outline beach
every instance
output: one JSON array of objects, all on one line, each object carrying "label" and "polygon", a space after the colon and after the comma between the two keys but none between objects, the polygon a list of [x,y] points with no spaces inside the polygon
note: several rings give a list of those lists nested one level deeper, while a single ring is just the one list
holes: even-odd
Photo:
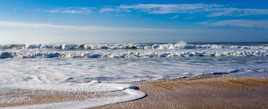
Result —
[{"label": "beach", "polygon": [[[93,109],[159,109],[268,109],[268,81],[267,77],[232,76],[228,75],[215,76],[198,76],[189,78],[179,79],[171,79],[153,81],[139,82],[133,82],[132,84],[138,86],[141,91],[146,93],[148,95],[141,99],[128,102],[107,105],[94,108]],[[21,91],[11,91],[7,94],[1,94],[0,101],[7,98],[17,96],[17,102],[1,103],[0,107],[25,106],[26,105],[43,104],[56,103],[70,101],[81,101],[94,98],[103,97],[104,95],[91,93],[68,93],[48,91],[32,91],[28,90]],[[113,94],[104,96],[117,96],[119,95]],[[18,99],[23,99],[20,103]]]},{"label": "beach", "polygon": [[0,6],[0,109],[268,109],[268,0],[156,0],[1,0]]},{"label": "beach", "polygon": [[148,94],[148,95],[145,99],[125,103],[115,104],[99,107],[93,109],[268,109],[268,79],[263,77],[255,77],[233,76],[219,76],[221,77],[198,78],[178,79],[170,80],[154,81],[150,82],[136,83],[137,87],[138,85],[142,91]]}]

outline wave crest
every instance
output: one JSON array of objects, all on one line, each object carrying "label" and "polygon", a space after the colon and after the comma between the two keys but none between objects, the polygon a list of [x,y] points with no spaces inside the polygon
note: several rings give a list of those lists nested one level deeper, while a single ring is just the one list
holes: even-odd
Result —
[{"label": "wave crest", "polygon": [[14,45],[16,44],[6,45],[0,45],[0,59],[7,58],[142,58],[165,57],[167,58],[172,57],[181,57],[204,56],[262,56],[268,56],[268,45],[257,45],[253,46],[241,45],[232,45],[210,44],[189,44],[185,42],[179,42],[172,44],[132,44],[128,43],[124,44],[80,44],[82,45],[76,44],[56,44],[52,45],[44,44],[20,44]]}]

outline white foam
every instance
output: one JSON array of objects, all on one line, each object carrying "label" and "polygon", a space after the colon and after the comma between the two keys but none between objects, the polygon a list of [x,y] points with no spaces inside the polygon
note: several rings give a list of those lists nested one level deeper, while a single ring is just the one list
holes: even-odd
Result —
[{"label": "white foam", "polygon": [[63,85],[53,85],[51,84],[46,86],[41,84],[39,85],[28,84],[28,86],[25,86],[20,84],[20,86],[14,86],[17,87],[27,88],[34,89],[48,90],[67,91],[72,91],[78,92],[76,91],[89,92],[87,91],[94,92],[113,91],[120,91],[125,93],[125,94],[121,96],[105,97],[89,99],[81,101],[74,101],[64,102],[45,104],[30,105],[13,107],[0,108],[3,109],[78,109],[89,108],[111,104],[136,100],[142,98],[146,96],[146,94],[138,90],[130,88],[134,86],[124,84],[104,83],[96,82],[92,82],[88,84]]},{"label": "white foam", "polygon": [[260,45],[250,46],[242,45],[244,46],[234,45],[230,45],[208,44],[204,45],[192,44],[188,44],[184,42],[181,42],[173,44],[154,44],[150,45],[142,44],[132,44],[128,43],[124,44],[80,44],[82,45],[74,44],[56,44],[52,45],[40,44],[5,45],[0,45],[0,59],[13,58],[73,58],[143,58],[164,57],[168,58],[173,57],[208,56],[216,57],[227,56],[268,56],[268,50],[266,45]]}]

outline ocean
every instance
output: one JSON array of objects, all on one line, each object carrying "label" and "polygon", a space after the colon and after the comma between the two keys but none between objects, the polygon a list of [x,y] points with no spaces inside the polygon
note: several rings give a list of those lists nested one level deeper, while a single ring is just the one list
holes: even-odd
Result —
[{"label": "ocean", "polygon": [[[217,75],[222,74],[237,75],[268,76],[268,43],[264,42],[260,43],[252,42],[240,42],[232,43],[228,42],[220,43],[193,43],[180,42],[176,43],[124,43],[80,44],[10,44],[0,45],[0,88],[4,88],[42,90],[79,91],[98,92],[121,91],[130,95],[122,98],[111,99],[119,102],[142,98],[146,95],[140,91],[130,92],[125,90],[134,86],[123,84],[138,81],[145,81],[180,78],[185,78],[198,75],[209,74],[213,74]],[[108,100],[108,104],[114,103]],[[130,91],[136,91],[134,89]]]}]

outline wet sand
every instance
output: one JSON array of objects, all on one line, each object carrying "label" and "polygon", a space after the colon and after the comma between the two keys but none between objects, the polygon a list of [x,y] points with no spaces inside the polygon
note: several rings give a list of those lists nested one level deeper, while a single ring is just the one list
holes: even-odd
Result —
[{"label": "wet sand", "polygon": [[[140,100],[125,103],[113,104],[95,108],[93,109],[268,109],[268,78],[254,77],[230,76],[216,76],[206,75],[204,76],[200,76],[183,79],[166,80],[156,81],[142,82],[132,83],[140,88],[140,90],[148,94],[148,96]],[[99,97],[106,96],[108,95],[89,93],[78,93],[64,92],[42,91],[18,90],[11,90],[13,91],[1,92],[0,95],[0,108],[4,107],[26,105],[51,103],[69,101],[78,100],[82,100]],[[107,96],[113,96],[112,94]]]},{"label": "wet sand", "polygon": [[35,90],[15,89],[8,89],[6,90],[0,90],[0,108],[3,107],[13,107],[26,105],[43,104],[58,103],[62,102],[75,101],[81,101],[89,99],[104,97],[118,96],[122,96],[122,94],[114,92],[106,93],[101,93],[81,92],[71,92],[55,91],[39,90]]},{"label": "wet sand", "polygon": [[102,96],[97,94],[91,93],[82,93],[64,92],[51,91],[37,90],[32,90],[14,89],[10,89],[6,91],[0,93],[0,107],[18,106],[25,105],[40,104],[44,104],[60,102],[78,100],[84,100],[86,99],[99,97]]},{"label": "wet sand", "polygon": [[196,77],[185,79],[165,80],[154,82],[135,83],[139,86],[142,91],[148,94],[148,96],[141,100],[124,103],[108,105],[106,106],[95,108],[93,109],[268,109],[268,78],[250,77],[225,76],[213,77],[207,76],[205,77]]}]

